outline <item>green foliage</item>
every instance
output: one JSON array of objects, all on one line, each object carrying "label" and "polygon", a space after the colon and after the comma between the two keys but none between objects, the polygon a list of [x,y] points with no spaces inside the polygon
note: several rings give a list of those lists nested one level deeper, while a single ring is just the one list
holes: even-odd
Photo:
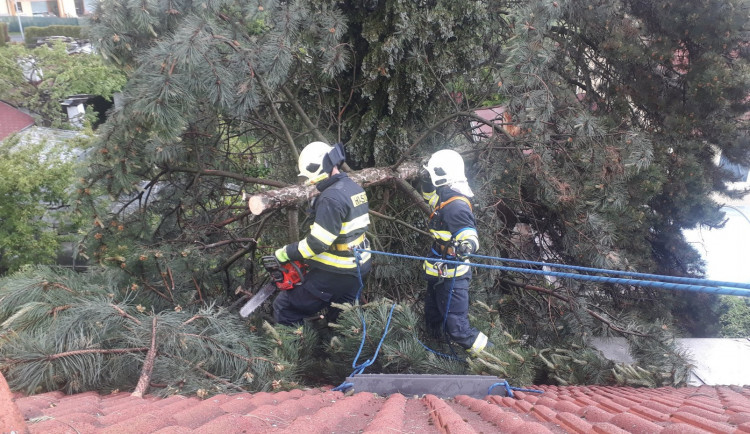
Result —
[{"label": "green foliage", "polygon": [[0,141],[0,171],[3,175],[0,181],[0,274],[14,271],[27,264],[48,264],[54,262],[61,244],[77,231],[77,221],[69,214],[73,195],[72,186],[75,182],[75,171],[78,165],[73,156],[73,147],[80,144],[68,143],[54,144],[44,141],[21,145],[17,137]]},{"label": "green foliage", "polygon": [[24,30],[29,27],[44,27],[56,25],[59,26],[75,26],[79,25],[79,18],[65,18],[57,17],[35,16],[7,16],[0,16],[0,22],[8,23],[9,31],[12,32],[16,32],[20,33],[19,20]]},{"label": "green foliage", "polygon": [[65,44],[57,43],[51,47],[45,46],[29,49],[19,45],[10,46],[0,52],[0,91],[4,100],[17,107],[27,109],[37,120],[38,125],[69,128],[69,122],[60,105],[60,101],[71,95],[78,94],[87,94],[100,95],[108,99],[112,98],[113,94],[121,89],[125,82],[125,76],[120,70],[104,64],[101,58],[95,55],[78,54],[72,55],[67,54]]},{"label": "green foliage", "polygon": [[750,336],[750,299],[743,297],[733,297],[723,296],[721,302],[723,312],[720,318],[721,329],[720,336],[730,338],[745,338]]},{"label": "green foliage", "polygon": [[[78,212],[90,222],[80,250],[132,292],[145,312],[178,328],[174,310],[218,309],[232,302],[236,289],[256,289],[265,277],[256,260],[307,229],[302,207],[249,216],[243,196],[295,181],[298,149],[312,140],[344,141],[352,169],[388,166],[403,158],[416,162],[438,148],[464,147],[482,247],[487,255],[683,276],[702,276],[703,265],[698,252],[686,243],[681,230],[699,225],[720,226],[723,216],[714,194],[733,196],[725,187],[731,176],[712,163],[718,151],[734,162],[750,163],[745,132],[750,80],[744,18],[747,0],[688,1],[666,8],[656,2],[533,1],[335,2],[209,2],[133,3],[104,0],[90,18],[90,34],[104,57],[128,72],[123,103],[102,127],[80,189]],[[425,350],[415,337],[445,355],[457,352],[443,340],[421,337],[418,326],[423,289],[419,263],[377,257],[364,293],[368,303],[344,309],[331,334],[309,327],[298,330],[253,323],[269,360],[258,386],[308,368],[332,381],[351,368],[362,335],[360,315],[365,317],[369,332],[358,363],[373,357],[392,305],[382,299],[397,300],[390,331],[371,370],[381,372],[473,372],[504,376],[516,382],[655,384],[683,384],[689,362],[673,345],[673,335],[698,332],[713,319],[693,312],[714,298],[689,298],[625,285],[599,285],[492,270],[477,270],[473,281],[471,321],[497,344],[468,365]],[[425,220],[404,182],[367,186],[373,216],[369,234],[375,248],[389,252],[423,254],[430,237],[423,234]],[[631,341],[636,364],[627,367],[606,361],[587,344],[594,335],[638,336]],[[503,103],[509,125],[477,144],[471,133],[476,111],[489,103]],[[216,360],[213,375],[229,379],[228,365]],[[42,308],[29,305],[30,322],[41,317]],[[296,354],[304,351],[316,355],[308,366]],[[141,346],[150,332],[145,324],[137,336]],[[198,378],[190,390],[206,389]],[[17,63],[0,58],[8,71]]]},{"label": "green foliage", "polygon": [[34,47],[36,44],[39,38],[50,36],[66,36],[78,39],[82,37],[83,29],[81,26],[71,25],[49,25],[51,26],[39,27],[32,26],[30,27],[24,27],[24,32],[25,42],[28,47]]},{"label": "green foliage", "polygon": [[[0,281],[0,333],[2,337],[0,367],[12,387],[32,393],[48,390],[64,390],[69,393],[87,390],[109,390],[135,387],[141,368],[154,338],[157,354],[151,377],[152,382],[165,384],[157,393],[166,394],[184,393],[206,396],[228,390],[275,390],[294,387],[305,365],[304,346],[296,343],[304,340],[294,334],[269,327],[267,335],[255,333],[235,315],[228,315],[224,309],[208,306],[152,311],[142,306],[143,294],[124,284],[118,272],[77,273],[55,268],[35,267]],[[295,349],[286,357],[281,357],[282,346]]]}]

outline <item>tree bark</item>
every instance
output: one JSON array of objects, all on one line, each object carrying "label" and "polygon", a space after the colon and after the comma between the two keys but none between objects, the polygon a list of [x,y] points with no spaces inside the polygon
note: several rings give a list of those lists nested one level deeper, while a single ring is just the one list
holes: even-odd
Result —
[{"label": "tree bark", "polygon": [[140,378],[134,391],[131,396],[142,398],[149,386],[157,352],[156,339],[157,317],[154,315],[152,322],[152,329],[151,344],[143,365]]},{"label": "tree bark", "polygon": [[[259,215],[270,210],[289,207],[310,199],[317,194],[316,186],[295,185],[287,187],[268,191],[251,196],[248,200],[248,206],[253,215]],[[404,181],[417,177],[419,170],[419,164],[415,162],[402,163],[395,171],[388,167],[369,168],[347,174],[355,181],[364,187],[383,184],[392,181]]]}]

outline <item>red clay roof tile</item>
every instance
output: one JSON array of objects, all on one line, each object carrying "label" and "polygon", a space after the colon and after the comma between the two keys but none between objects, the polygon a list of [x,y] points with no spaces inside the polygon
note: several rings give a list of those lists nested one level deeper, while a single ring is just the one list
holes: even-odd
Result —
[{"label": "red clay roof tile", "polygon": [[671,419],[678,422],[682,422],[706,430],[707,432],[722,433],[727,433],[734,432],[736,428],[727,424],[710,420],[691,413],[682,411],[674,413],[671,417]]},{"label": "red clay roof tile", "polygon": [[612,414],[598,407],[589,405],[584,407],[580,408],[576,414],[592,423],[597,422],[608,422],[613,416]]},{"label": "red clay roof tile", "polygon": [[164,434],[234,432],[326,433],[333,432],[402,433],[469,432],[515,432],[525,434],[540,432],[563,433],[590,433],[659,432],[663,433],[732,432],[750,432],[750,388],[729,387],[643,388],[588,386],[537,386],[545,394],[517,393],[516,399],[494,395],[481,399],[464,396],[444,400],[433,395],[406,398],[398,393],[384,398],[368,392],[345,395],[328,387],[275,393],[266,392],[219,395],[203,400],[193,397],[174,396],[163,399],[152,396],[133,398],[126,391],[103,396],[90,392],[69,396],[56,392],[27,397],[10,395],[31,433],[159,433]]},{"label": "red clay roof tile", "polygon": [[13,395],[12,395],[8,385],[1,373],[0,376],[0,432],[20,432],[25,428],[24,417],[18,407],[15,405]]},{"label": "red clay roof tile", "polygon": [[394,394],[389,397],[366,428],[364,432],[369,434],[399,432],[403,424],[407,400],[402,394]]},{"label": "red clay roof tile", "polygon": [[750,433],[750,422],[746,422],[748,423],[744,423],[737,426],[739,432],[745,432]]},{"label": "red clay roof tile", "polygon": [[629,432],[650,433],[658,433],[663,427],[645,419],[635,414],[629,413],[621,413],[612,417],[609,422]]}]

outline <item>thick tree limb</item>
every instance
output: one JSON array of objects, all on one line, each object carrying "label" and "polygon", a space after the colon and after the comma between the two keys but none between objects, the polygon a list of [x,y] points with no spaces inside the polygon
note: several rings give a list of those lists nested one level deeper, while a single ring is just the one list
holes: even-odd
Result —
[{"label": "thick tree limb", "polygon": [[[315,186],[294,185],[253,195],[248,199],[248,206],[253,215],[259,215],[270,210],[289,207],[308,200],[318,193]],[[356,182],[365,187],[383,184],[393,181],[404,181],[415,178],[418,174],[419,166],[416,162],[408,162],[401,165],[397,170],[393,170],[388,167],[374,168],[369,168],[354,172],[350,172],[349,176]]]},{"label": "thick tree limb", "polygon": [[429,215],[431,212],[429,205],[425,201],[420,193],[415,190],[405,179],[395,179],[394,182],[395,184],[403,193],[412,198],[412,200],[422,211],[425,215]]},{"label": "thick tree limb", "polygon": [[135,389],[131,396],[141,398],[146,392],[150,383],[150,381],[157,353],[156,338],[157,322],[157,318],[155,315],[152,320],[152,329],[151,344],[144,362],[139,380]]}]

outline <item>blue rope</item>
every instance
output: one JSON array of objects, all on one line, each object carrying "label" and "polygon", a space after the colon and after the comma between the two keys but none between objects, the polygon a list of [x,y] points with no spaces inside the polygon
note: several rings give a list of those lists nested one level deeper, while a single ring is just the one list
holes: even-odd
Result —
[{"label": "blue rope", "polygon": [[453,276],[451,280],[451,285],[449,291],[449,296],[446,305],[443,321],[442,328],[441,326],[443,335],[454,358],[459,359],[456,355],[450,340],[450,335],[447,330],[447,320],[453,295],[454,293],[454,288],[458,267],[455,266]]},{"label": "blue rope", "polygon": [[649,279],[658,279],[667,282],[694,284],[702,286],[726,286],[730,287],[750,289],[750,283],[741,283],[722,281],[717,281],[694,278],[670,276],[632,272],[570,265],[506,258],[471,254],[470,257],[502,261],[503,262],[528,265],[545,266],[562,269],[567,269],[588,272],[595,272],[621,276],[639,277]]},{"label": "blue rope", "polygon": [[458,357],[454,355],[451,355],[439,352],[430,348],[415,336],[415,340],[416,339],[418,343],[422,345],[424,349],[446,359],[454,360],[464,362],[465,360]]},{"label": "blue rope", "polygon": [[[353,360],[352,365],[353,371],[350,377],[362,373],[366,367],[371,366],[375,361],[386,336],[388,334],[393,313],[397,303],[393,303],[381,338],[374,354],[372,358],[365,361],[357,366],[357,362],[361,354],[366,338],[366,323],[363,311],[359,314],[363,329],[362,338],[357,354]],[[357,270],[360,286],[355,298],[355,304],[359,307],[359,298],[364,285],[363,283],[360,265],[361,258],[360,253],[361,249],[354,249],[355,254]],[[354,383],[344,382],[331,390],[335,391],[345,391],[352,387]]]},{"label": "blue rope", "polygon": [[537,393],[541,394],[544,393],[543,391],[534,389],[527,389],[515,387],[510,386],[506,379],[502,381],[491,385],[488,389],[487,395],[490,395],[492,390],[496,387],[501,386],[505,387],[507,394],[510,398],[514,398],[513,390],[518,391],[524,392]]},{"label": "blue rope", "polygon": [[[653,287],[663,289],[731,295],[750,297],[750,290],[723,286],[717,287],[703,286],[655,281],[630,279],[588,275],[541,270],[475,263],[469,263],[460,261],[442,260],[445,264],[468,265],[472,267],[493,269],[523,273],[569,278],[580,280],[607,283],[623,284],[627,285]],[[371,253],[408,259],[427,260],[432,259],[424,257],[384,252],[372,250],[354,249]]]}]

